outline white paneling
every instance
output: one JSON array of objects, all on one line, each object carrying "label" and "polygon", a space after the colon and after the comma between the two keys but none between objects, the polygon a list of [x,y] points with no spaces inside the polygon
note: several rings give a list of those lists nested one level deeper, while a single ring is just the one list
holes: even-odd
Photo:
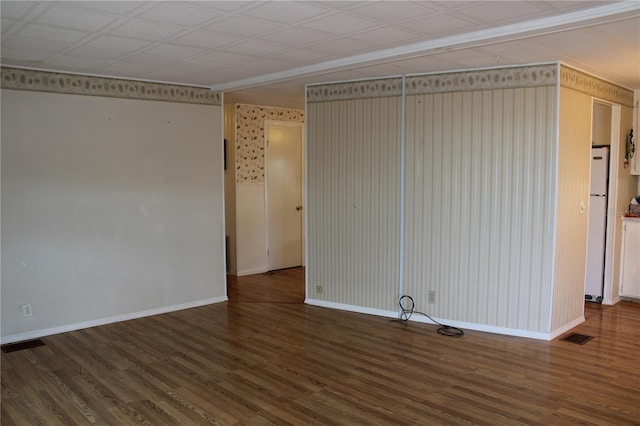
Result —
[{"label": "white paneling", "polygon": [[[552,254],[549,249],[553,244],[554,152],[555,88],[545,87],[410,96],[407,100],[407,220],[405,272],[405,292],[413,296],[420,308],[440,318],[548,333],[549,297],[552,280]],[[429,290],[436,291],[436,303],[428,304]]]},{"label": "white paneling", "polygon": [[592,107],[592,96],[562,87],[560,91],[558,155],[558,175],[555,262],[551,332],[583,315],[584,305],[585,268],[587,252],[588,209],[581,212],[581,202],[588,208],[589,196],[591,153]]},{"label": "white paneling", "polygon": [[[225,297],[222,159],[219,142],[222,131],[222,107],[151,101],[6,90],[2,92],[2,337],[101,321],[106,318],[126,318],[141,312],[154,312],[170,307],[188,306]],[[25,302],[33,305],[33,317],[22,318],[17,307]]]},{"label": "white paneling", "polygon": [[254,184],[236,184],[236,214],[235,218],[236,228],[236,266],[238,275],[246,275],[267,272],[266,239],[265,204],[265,190],[264,183],[256,183]]},{"label": "white paneling", "polygon": [[[399,97],[314,103],[308,104],[308,201],[307,210],[308,232],[308,298],[377,309],[395,310],[398,296],[399,232],[399,169],[401,102]],[[318,285],[325,287],[323,293],[315,293]]]}]

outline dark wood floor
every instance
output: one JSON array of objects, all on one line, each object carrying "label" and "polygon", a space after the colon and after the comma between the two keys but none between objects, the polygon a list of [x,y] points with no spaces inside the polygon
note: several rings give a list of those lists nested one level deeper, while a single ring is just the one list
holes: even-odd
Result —
[{"label": "dark wood floor", "polygon": [[[97,424],[120,425],[139,424],[308,425],[392,425],[519,424],[560,425],[571,424],[626,425],[640,424],[640,304],[622,302],[613,307],[589,306],[587,321],[572,331],[596,336],[583,346],[558,340],[548,342],[469,331],[461,339],[437,335],[435,326],[419,323],[402,324],[385,318],[332,310],[296,303],[257,303],[253,294],[243,294],[244,280],[239,280],[229,302],[46,337],[44,346],[2,355],[2,384],[1,425],[72,424]],[[248,288],[264,279],[277,286],[279,273],[252,278]],[[300,300],[297,294],[285,300]],[[284,276],[297,273],[281,271]]]},{"label": "dark wood floor", "polygon": [[278,270],[266,273],[239,277],[231,275],[227,275],[227,291],[230,302],[274,303],[304,303],[305,295],[305,270],[301,267]]}]

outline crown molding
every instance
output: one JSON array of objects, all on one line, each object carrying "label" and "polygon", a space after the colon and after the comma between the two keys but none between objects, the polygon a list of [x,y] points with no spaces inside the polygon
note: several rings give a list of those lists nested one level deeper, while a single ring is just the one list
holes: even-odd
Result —
[{"label": "crown molding", "polygon": [[47,92],[54,93],[121,98],[210,105],[222,106],[222,96],[220,92],[214,92],[207,88],[186,86],[93,76],[17,68],[3,67],[0,70],[0,88],[6,89]]},{"label": "crown molding", "polygon": [[476,47],[538,35],[566,31],[588,26],[640,16],[640,3],[636,1],[620,1],[603,6],[545,18],[452,36],[354,56],[293,69],[211,86],[211,90],[218,91],[238,90],[300,78],[357,68],[373,64],[377,64],[439,53],[440,51]]}]

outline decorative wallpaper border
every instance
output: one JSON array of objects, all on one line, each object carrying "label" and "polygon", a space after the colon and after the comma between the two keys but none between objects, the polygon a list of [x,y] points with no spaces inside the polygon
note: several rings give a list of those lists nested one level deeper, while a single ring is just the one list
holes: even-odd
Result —
[{"label": "decorative wallpaper border", "polygon": [[423,75],[407,77],[407,85],[406,94],[411,95],[460,91],[483,90],[514,88],[551,86],[557,84],[557,64],[538,65],[470,71],[463,71],[452,73]]},{"label": "decorative wallpaper border", "polygon": [[633,100],[634,96],[633,91],[624,88],[600,79],[572,68],[565,65],[560,65],[560,85],[601,99],[627,106],[633,108]]},{"label": "decorative wallpaper border", "polygon": [[110,78],[14,68],[2,67],[0,85],[3,89],[49,92],[64,94],[70,94],[160,101],[221,106],[222,102],[221,93],[212,91],[206,88],[176,85]]},{"label": "decorative wallpaper border", "polygon": [[[557,63],[481,70],[465,71],[410,76],[406,78],[406,94],[410,95],[462,91],[500,89],[506,88],[552,86],[557,84]],[[318,102],[336,100],[359,99],[375,97],[402,96],[402,79],[398,77],[382,79],[329,84],[307,87],[307,102]]]},{"label": "decorative wallpaper border", "polygon": [[338,83],[332,83],[320,85],[307,86],[307,102],[318,102],[336,100],[361,99],[376,97],[401,96],[402,92],[402,79],[397,77],[390,78]]}]

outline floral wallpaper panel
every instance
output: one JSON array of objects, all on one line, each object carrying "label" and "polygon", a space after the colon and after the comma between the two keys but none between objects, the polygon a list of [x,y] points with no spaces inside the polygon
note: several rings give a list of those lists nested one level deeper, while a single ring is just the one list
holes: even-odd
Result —
[{"label": "floral wallpaper panel", "polygon": [[242,104],[236,104],[235,109],[235,117],[236,129],[235,133],[236,167],[236,183],[263,183],[265,166],[264,139],[264,120],[304,123],[304,111],[302,110]]}]

